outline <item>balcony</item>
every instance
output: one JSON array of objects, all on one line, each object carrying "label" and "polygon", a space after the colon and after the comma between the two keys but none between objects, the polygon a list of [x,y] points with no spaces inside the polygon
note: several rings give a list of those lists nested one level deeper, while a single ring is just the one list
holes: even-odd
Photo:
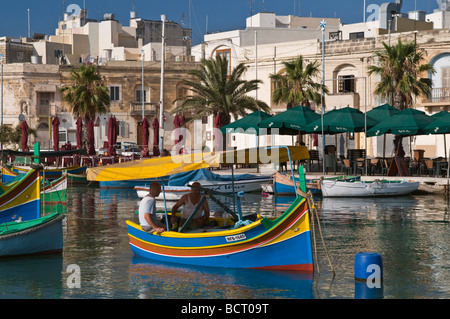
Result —
[{"label": "balcony", "polygon": [[[130,105],[130,112],[129,112],[131,116],[142,116],[142,106],[143,108],[142,102],[131,102]],[[154,103],[144,103],[144,115],[147,116],[152,116],[156,115],[157,109],[157,105]]]},{"label": "balcony", "polygon": [[430,112],[433,107],[438,107],[445,108],[449,106],[450,106],[450,87],[446,87],[442,88],[435,88],[431,89],[431,93],[430,94],[427,98],[423,98],[421,101],[421,105],[422,105],[429,110]]}]

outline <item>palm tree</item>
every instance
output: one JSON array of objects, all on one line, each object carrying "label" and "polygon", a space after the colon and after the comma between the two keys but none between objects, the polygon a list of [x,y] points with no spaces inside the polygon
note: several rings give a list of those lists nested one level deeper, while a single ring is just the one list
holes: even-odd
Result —
[{"label": "palm tree", "polygon": [[[298,56],[296,59],[289,61],[282,62],[285,68],[284,74],[271,74],[270,78],[276,82],[277,86],[273,93],[272,100],[275,104],[286,103],[288,109],[296,105],[302,105],[307,107],[311,107],[311,102],[313,102],[317,105],[321,104],[321,100],[322,84],[315,82],[320,73],[318,61],[306,64],[302,56]],[[324,93],[328,93],[328,89],[324,86]]]},{"label": "palm tree", "polygon": [[[399,39],[397,45],[390,46],[383,42],[384,49],[375,53],[376,57],[378,61],[378,65],[370,65],[368,68],[368,75],[374,74],[379,75],[381,79],[376,86],[374,93],[391,101],[392,105],[400,110],[404,110],[413,106],[414,97],[425,96],[429,96],[432,86],[432,79],[419,77],[425,72],[435,73],[434,67],[426,62],[424,49],[418,49],[415,41],[404,43]],[[401,157],[404,153],[401,146],[402,136],[397,135],[394,140],[396,155]]]},{"label": "palm tree", "polygon": [[255,111],[262,110],[266,112],[270,112],[270,108],[266,103],[248,95],[247,94],[257,89],[258,85],[262,81],[256,80],[247,81],[240,78],[248,68],[242,63],[237,66],[228,75],[229,65],[227,59],[223,59],[219,56],[215,59],[203,59],[200,69],[192,70],[188,73],[196,78],[196,80],[184,80],[183,83],[189,87],[193,94],[179,98],[182,104],[174,109],[171,113],[174,114],[180,112],[191,112],[194,116],[188,121],[192,121],[210,115],[219,115],[222,125],[228,125],[231,121],[231,115],[236,119],[240,116],[246,116],[248,111]]},{"label": "palm tree", "polygon": [[[71,85],[63,87],[59,90],[64,94],[63,100],[69,104],[74,118],[81,117],[84,121],[87,124],[90,118],[95,118],[95,115],[105,113],[109,111],[110,99],[108,88],[103,83],[96,66],[92,65],[86,66],[82,65],[78,70],[74,69],[71,70]],[[83,128],[84,133],[86,133],[87,125],[84,125]]]},{"label": "palm tree", "polygon": [[424,72],[436,72],[431,64],[424,63],[425,59],[425,51],[422,49],[418,49],[415,41],[408,43],[402,43],[399,38],[397,45],[390,46],[383,42],[384,49],[375,53],[378,60],[378,65],[371,65],[368,67],[369,71],[369,75],[376,74],[381,77],[381,81],[377,83],[374,93],[380,96],[388,98],[391,102],[393,106],[402,111],[413,106],[413,96],[429,96],[433,82],[428,78],[421,78],[420,75]]}]

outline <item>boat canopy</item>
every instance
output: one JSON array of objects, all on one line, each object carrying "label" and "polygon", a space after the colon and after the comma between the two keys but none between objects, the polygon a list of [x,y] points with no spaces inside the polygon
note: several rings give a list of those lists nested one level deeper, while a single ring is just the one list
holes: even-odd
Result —
[{"label": "boat canopy", "polygon": [[216,152],[197,153],[144,159],[97,167],[88,168],[87,179],[91,181],[116,181],[138,179],[156,178],[200,169],[204,168],[217,167],[221,165],[242,164],[259,164],[280,163],[292,161],[309,159],[309,154],[308,149],[304,146],[278,146],[274,147],[264,147]]}]

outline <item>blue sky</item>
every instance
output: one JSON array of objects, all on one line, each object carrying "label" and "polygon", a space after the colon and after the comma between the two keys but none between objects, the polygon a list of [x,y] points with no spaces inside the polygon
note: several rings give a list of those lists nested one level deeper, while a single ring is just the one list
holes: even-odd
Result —
[{"label": "blue sky", "polygon": [[[245,19],[250,13],[250,0],[191,0],[191,10],[189,10],[189,0],[76,0],[23,0],[21,1],[3,1],[0,10],[0,36],[26,36],[28,32],[28,18],[27,9],[30,9],[31,34],[35,33],[54,34],[58,21],[63,17],[63,5],[76,4],[82,7],[84,2],[89,12],[88,17],[93,19],[102,18],[104,13],[114,13],[117,19],[124,25],[128,25],[129,13],[134,5],[139,17],[152,20],[159,20],[162,13],[166,14],[168,19],[181,24],[183,14],[186,27],[192,26],[194,43],[201,42],[207,28],[208,32],[241,29],[245,26]],[[343,23],[354,23],[363,21],[363,14],[364,0],[254,0],[252,5],[253,13],[262,11],[273,12],[279,15],[293,14],[302,16],[325,17],[340,17]],[[415,9],[430,12],[439,7],[436,0],[403,0],[403,12],[411,11]],[[365,0],[366,7],[372,4],[380,4],[386,2],[395,2],[395,0]]]}]

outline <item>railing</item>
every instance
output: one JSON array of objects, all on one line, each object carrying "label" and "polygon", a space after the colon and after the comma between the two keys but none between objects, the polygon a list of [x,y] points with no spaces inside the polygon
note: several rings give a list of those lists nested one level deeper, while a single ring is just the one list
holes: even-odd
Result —
[{"label": "railing", "polygon": [[[142,102],[131,102],[130,105],[130,114],[133,115],[141,115],[142,113]],[[157,109],[157,105],[154,103],[144,103],[144,114],[147,115],[152,115],[156,114]]]},{"label": "railing", "polygon": [[427,102],[437,103],[442,102],[446,102],[450,101],[450,87],[446,87],[444,88],[433,88],[427,100]]}]

